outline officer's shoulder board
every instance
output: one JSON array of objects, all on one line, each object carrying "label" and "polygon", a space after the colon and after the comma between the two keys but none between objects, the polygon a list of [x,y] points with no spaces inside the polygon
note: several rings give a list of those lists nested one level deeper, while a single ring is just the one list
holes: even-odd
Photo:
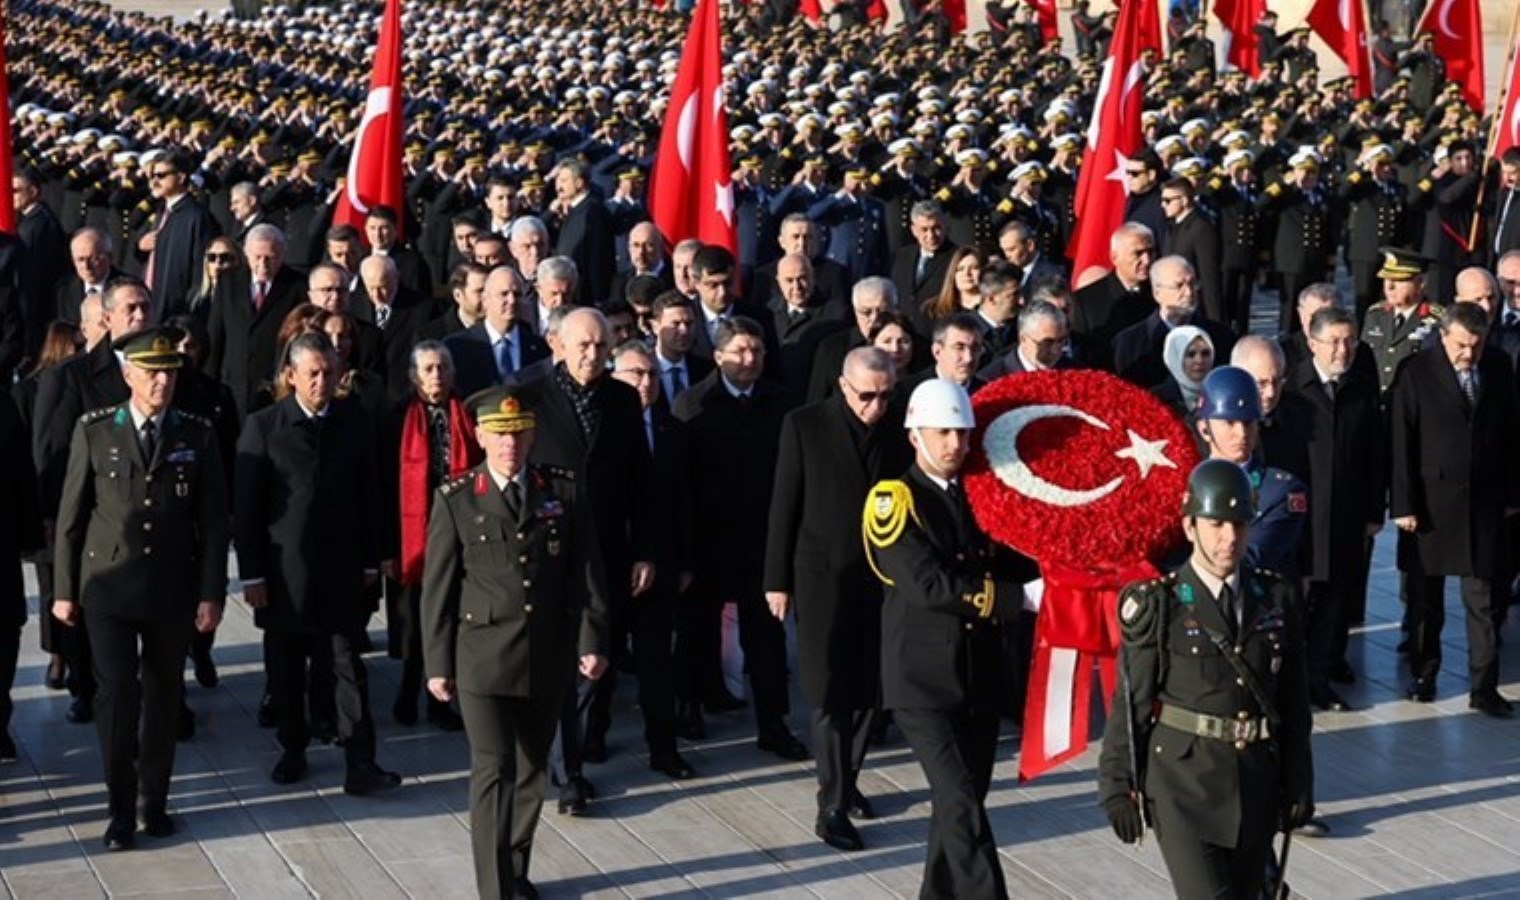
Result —
[{"label": "officer's shoulder board", "polygon": [[1216,177],[1211,179],[1208,183],[1209,190],[1217,191],[1223,188],[1223,182],[1220,178]]},{"label": "officer's shoulder board", "polygon": [[1416,185],[1416,189],[1421,192],[1427,193],[1433,190],[1433,182],[1427,178],[1422,178]]},{"label": "officer's shoulder board", "polygon": [[535,470],[546,478],[573,482],[575,478],[574,470],[560,466],[550,465],[535,465]]},{"label": "officer's shoulder board", "polygon": [[112,418],[119,411],[125,413],[127,407],[123,404],[121,405],[104,407],[87,412],[80,416],[79,421],[81,424],[88,425]]},{"label": "officer's shoulder board", "polygon": [[172,410],[173,415],[183,421],[209,429],[215,427],[209,418],[197,414],[176,410]]},{"label": "officer's shoulder board", "polygon": [[459,491],[472,480],[471,474],[467,472],[459,477],[441,484],[438,489],[444,497],[451,496]]},{"label": "officer's shoulder board", "polygon": [[867,559],[872,569],[883,583],[891,586],[894,582],[878,569],[871,551],[885,549],[895,544],[901,536],[910,517],[918,524],[911,488],[902,480],[883,480],[872,487],[867,497],[862,516],[862,533],[867,552]]},{"label": "officer's shoulder board", "polygon": [[1119,615],[1122,634],[1127,639],[1136,640],[1146,637],[1150,632],[1157,618],[1160,608],[1166,601],[1169,592],[1176,581],[1175,573],[1163,577],[1132,583],[1121,590],[1119,602]]},{"label": "officer's shoulder board", "polygon": [[1282,192],[1282,188],[1279,184],[1274,182],[1265,189],[1266,194],[1275,198],[1279,196]]}]

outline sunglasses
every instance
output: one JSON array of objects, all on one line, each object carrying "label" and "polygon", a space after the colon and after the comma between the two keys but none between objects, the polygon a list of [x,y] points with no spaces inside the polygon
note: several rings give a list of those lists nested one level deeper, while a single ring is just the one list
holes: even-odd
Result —
[{"label": "sunglasses", "polygon": [[227,264],[234,263],[236,259],[235,255],[228,253],[207,253],[205,257],[206,261],[215,264]]},{"label": "sunglasses", "polygon": [[174,170],[161,170],[152,172],[149,174],[149,178],[156,181],[172,177],[180,173]]},{"label": "sunglasses", "polygon": [[1127,169],[1125,173],[1128,177],[1139,177],[1146,174],[1147,170],[1143,169]]},{"label": "sunglasses", "polygon": [[848,381],[844,382],[862,403],[868,404],[887,399],[891,394],[891,390],[879,391],[861,391]]}]

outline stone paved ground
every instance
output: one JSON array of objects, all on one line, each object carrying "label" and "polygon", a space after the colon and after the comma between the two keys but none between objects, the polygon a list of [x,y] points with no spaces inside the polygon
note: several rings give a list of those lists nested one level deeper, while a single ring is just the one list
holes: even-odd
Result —
[{"label": "stone paved ground", "polygon": [[[258,635],[244,606],[233,601],[216,650],[224,680],[216,689],[187,688],[201,725],[193,742],[181,746],[171,804],[183,828],[172,840],[140,839],[137,852],[106,855],[100,848],[105,803],[93,728],[63,722],[66,695],[41,686],[44,663],[31,622],[15,693],[21,760],[0,772],[0,881],[16,897],[165,896],[465,897],[473,888],[468,852],[465,745],[462,736],[395,726],[387,716],[398,668],[380,652],[371,657],[372,695],[380,715],[380,762],[405,774],[405,787],[383,798],[353,799],[341,793],[341,753],[316,749],[307,783],[282,789],[266,777],[279,752],[272,733],[258,728],[253,718],[262,685]],[[843,855],[812,838],[813,784],[809,766],[780,762],[753,749],[743,713],[711,720],[713,739],[684,750],[703,777],[678,785],[647,771],[631,692],[623,690],[612,738],[613,759],[589,771],[601,795],[588,818],[567,818],[546,810],[531,874],[547,896],[736,896],[907,897],[916,894],[927,826],[927,785],[901,741],[873,752],[862,785],[883,816],[861,827],[868,851]],[[1318,717],[1315,744],[1319,804],[1335,827],[1333,839],[1295,842],[1290,881],[1303,896],[1334,898],[1390,895],[1407,898],[1520,896],[1520,721],[1498,722],[1467,713],[1460,605],[1451,597],[1447,640],[1453,671],[1442,677],[1439,703],[1423,707],[1403,702],[1390,534],[1380,541],[1367,625],[1351,644],[1352,660],[1364,677],[1346,693],[1363,711]],[[1139,853],[1116,843],[1094,801],[1094,752],[1030,785],[1017,784],[1013,739],[1004,737],[989,806],[1009,885],[1018,897],[1165,897],[1170,892],[1158,854],[1150,843]],[[1520,628],[1511,625],[1504,653],[1507,691],[1520,696]]]}]

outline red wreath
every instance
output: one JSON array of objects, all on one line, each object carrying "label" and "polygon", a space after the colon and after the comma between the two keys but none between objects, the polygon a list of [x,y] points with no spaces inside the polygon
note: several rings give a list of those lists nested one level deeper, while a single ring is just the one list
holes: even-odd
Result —
[{"label": "red wreath", "polygon": [[1086,747],[1093,667],[1101,673],[1105,701],[1113,695],[1118,638],[1116,596],[1123,584],[1156,574],[1151,564],[1182,540],[1180,509],[1188,477],[1198,460],[1197,446],[1183,423],[1154,396],[1109,374],[1093,371],[1053,371],[1009,376],[983,388],[972,400],[977,427],[963,480],[977,520],[988,535],[1038,561],[1045,581],[1026,708],[1020,775],[1027,780],[1080,754]]},{"label": "red wreath", "polygon": [[[1180,506],[1189,473],[1198,460],[1195,442],[1170,409],[1150,394],[1108,373],[1093,371],[1051,371],[1008,376],[980,390],[972,400],[977,426],[963,482],[979,523],[991,537],[1042,563],[1082,570],[1121,568],[1159,557],[1181,541]],[[1038,482],[1076,493],[1093,493],[1118,481],[1117,486],[1098,499],[1076,505],[1045,502],[1021,492],[993,462],[1012,450]],[[1009,430],[999,426],[1007,413],[1039,406],[1073,411],[1088,418],[1064,414],[1043,415],[1017,430],[1016,447],[998,443],[997,438]],[[1149,455],[1145,449],[1136,450],[1136,437],[1166,460],[1144,464],[1134,457]]]}]

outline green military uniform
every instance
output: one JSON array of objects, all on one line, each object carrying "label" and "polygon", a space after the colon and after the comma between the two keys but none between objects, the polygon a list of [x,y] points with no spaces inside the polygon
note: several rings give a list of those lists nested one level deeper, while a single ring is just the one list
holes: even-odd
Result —
[{"label": "green military uniform", "polygon": [[[1281,811],[1288,802],[1311,795],[1310,712],[1302,628],[1293,601],[1293,585],[1267,570],[1241,567],[1236,594],[1244,603],[1237,624],[1188,562],[1177,574],[1127,587],[1120,599],[1124,676],[1129,681],[1128,709],[1133,728],[1124,727],[1126,697],[1115,698],[1115,719],[1105,733],[1100,763],[1100,793],[1104,802],[1140,789],[1178,896],[1256,897]],[[1259,699],[1246,677],[1228,660],[1233,655],[1263,695]],[[1131,760],[1137,760],[1140,772],[1131,772]]]},{"label": "green military uniform", "polygon": [[[454,678],[471,751],[471,832],[477,887],[481,898],[511,897],[525,878],[543,795],[548,752],[558,724],[565,691],[574,683],[578,656],[607,655],[610,643],[606,593],[592,513],[567,469],[530,465],[511,481],[482,464],[438,489],[429,521],[421,604],[425,672],[429,678]],[[481,429],[531,429],[533,420],[507,388],[493,388],[468,401]]]},{"label": "green military uniform", "polygon": [[[1360,338],[1371,350],[1376,363],[1381,393],[1386,397],[1392,386],[1400,365],[1423,348],[1427,339],[1438,329],[1443,317],[1442,306],[1423,300],[1404,310],[1397,310],[1385,301],[1374,305],[1368,310]],[[1424,269],[1427,259],[1418,254],[1394,248],[1384,248],[1384,262],[1377,276],[1385,281],[1408,281],[1419,276]]]},{"label": "green military uniform", "polygon": [[[94,705],[113,826],[107,834],[110,849],[131,847],[139,797],[150,833],[160,833],[172,769],[183,682],[182,670],[198,602],[225,598],[229,516],[225,476],[214,427],[206,420],[170,408],[141,426],[130,402],[86,413],[74,430],[56,526],[55,597],[80,603],[91,639],[93,663],[100,685]],[[175,329],[155,329],[117,343],[129,361],[147,368],[178,368],[153,362],[173,354]]]}]

